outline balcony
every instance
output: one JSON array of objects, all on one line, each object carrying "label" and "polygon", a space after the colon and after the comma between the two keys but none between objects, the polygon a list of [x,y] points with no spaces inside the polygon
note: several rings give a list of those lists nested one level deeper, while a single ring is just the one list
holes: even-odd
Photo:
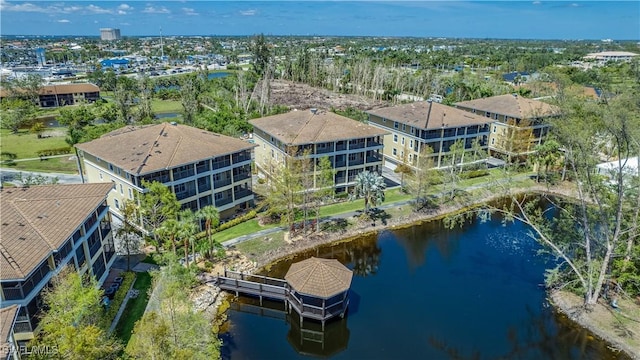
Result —
[{"label": "balcony", "polygon": [[227,197],[227,198],[216,199],[215,202],[215,206],[217,207],[221,207],[228,204],[233,202],[233,200],[231,197]]},{"label": "balcony", "polygon": [[345,142],[338,142],[336,145],[335,151],[343,151],[347,150],[347,143]]},{"label": "balcony", "polygon": [[382,160],[382,156],[380,155],[373,156],[369,155],[371,156],[367,156],[366,161],[367,163],[378,162]]},{"label": "balcony", "polygon": [[364,164],[364,158],[359,158],[361,159],[349,160],[349,166],[355,166]]},{"label": "balcony", "polygon": [[346,182],[346,177],[342,176],[343,177],[336,177],[335,180],[335,184],[342,184]]},{"label": "balcony", "polygon": [[214,186],[215,188],[219,188],[230,185],[232,182],[231,178],[225,178],[227,179],[215,180],[214,181]]},{"label": "balcony", "polygon": [[346,161],[344,160],[340,160],[342,161],[338,161],[334,163],[334,168],[338,168],[347,166],[346,165]]},{"label": "balcony", "polygon": [[252,191],[247,189],[248,190],[244,190],[238,191],[234,193],[234,197],[236,201],[245,197],[249,196],[253,194]]},{"label": "balcony", "polygon": [[14,325],[14,333],[28,333],[33,332],[33,331],[29,322],[27,321],[25,322],[16,322]]},{"label": "balcony", "polygon": [[3,289],[2,289],[4,296],[5,300],[20,300],[24,299],[24,295],[23,295],[21,287],[5,287],[5,285],[3,285]]},{"label": "balcony", "polygon": [[251,177],[251,173],[247,171],[242,171],[244,172],[234,173],[233,177],[234,181],[235,182],[247,179]]}]

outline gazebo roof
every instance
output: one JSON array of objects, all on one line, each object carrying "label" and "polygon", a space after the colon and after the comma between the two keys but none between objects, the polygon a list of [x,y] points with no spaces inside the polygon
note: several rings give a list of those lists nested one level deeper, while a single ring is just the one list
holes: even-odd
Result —
[{"label": "gazebo roof", "polygon": [[347,268],[335,259],[324,259],[312,257],[311,258],[292,264],[284,278],[293,289],[299,293],[327,299],[337,294],[347,291],[350,287],[352,276],[352,271]]}]

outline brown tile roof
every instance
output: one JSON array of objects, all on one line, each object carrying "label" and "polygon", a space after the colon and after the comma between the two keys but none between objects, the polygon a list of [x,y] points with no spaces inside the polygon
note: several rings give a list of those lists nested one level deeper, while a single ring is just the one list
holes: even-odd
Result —
[{"label": "brown tile roof", "polygon": [[5,188],[0,193],[1,224],[0,229],[0,280],[23,279],[54,250],[58,249],[99,205],[103,203],[112,187],[111,183],[95,183],[93,184],[75,184],[34,186],[26,188]]},{"label": "brown tile roof", "polygon": [[9,352],[9,346],[8,342],[11,332],[19,307],[18,305],[12,305],[0,309],[0,356],[3,360],[8,356]]},{"label": "brown tile roof", "polygon": [[295,111],[261,118],[249,121],[254,127],[262,130],[286,144],[299,145],[351,139],[385,135],[387,132],[349,118],[330,112],[322,110],[317,110],[315,114],[310,111]]},{"label": "brown tile roof", "polygon": [[462,107],[506,115],[513,118],[522,119],[529,119],[533,118],[554,116],[560,114],[560,109],[557,107],[538,100],[528,99],[519,95],[509,94],[490,97],[455,103],[455,107]]},{"label": "brown tile roof", "polygon": [[[421,129],[432,129],[446,127],[456,127],[492,123],[491,119],[435,102],[421,101],[412,103],[390,107],[377,109],[368,111],[367,113],[385,118],[392,121],[397,121]],[[393,123],[388,126],[392,127]]]},{"label": "brown tile roof", "polygon": [[312,257],[311,258],[292,264],[285,276],[285,280],[298,292],[304,294],[327,299],[349,289],[352,278],[352,271],[347,268],[335,259],[324,259]]},{"label": "brown tile roof", "polygon": [[144,174],[178,166],[221,155],[228,154],[255,147],[255,145],[242,140],[179,124],[173,125],[166,123],[135,127],[129,126],[110,132],[95,140],[89,142],[75,145],[77,148],[136,175]]},{"label": "brown tile roof", "polygon": [[[65,94],[82,93],[99,92],[100,88],[94,84],[86,83],[77,83],[75,84],[66,84],[50,85],[46,85],[38,90],[39,95],[53,95],[57,94],[60,95]],[[0,97],[5,97],[9,95],[9,91],[5,89],[0,89]]]}]

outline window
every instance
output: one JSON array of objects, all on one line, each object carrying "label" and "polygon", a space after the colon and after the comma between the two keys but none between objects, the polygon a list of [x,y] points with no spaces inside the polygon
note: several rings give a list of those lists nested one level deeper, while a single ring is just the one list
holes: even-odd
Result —
[{"label": "window", "polygon": [[413,155],[411,154],[409,154],[408,158],[409,162],[412,162],[413,158]]},{"label": "window", "polygon": [[486,112],[486,117],[490,118],[491,117],[491,113],[490,112]]},{"label": "window", "polygon": [[112,190],[116,190],[117,188],[117,186],[114,180],[112,179],[111,178],[112,186]]},{"label": "window", "polygon": [[395,122],[394,123],[394,128],[397,129],[399,128],[399,125],[397,121]]},{"label": "window", "polygon": [[493,146],[495,142],[495,138],[490,139],[492,140],[491,143]]},{"label": "window", "polygon": [[406,124],[402,124],[402,131],[406,131]]},{"label": "window", "polygon": [[99,172],[99,176],[100,180],[103,180],[103,173],[101,172]]},{"label": "window", "polygon": [[397,143],[398,139],[398,135],[396,134],[394,134],[393,137],[393,141]]},{"label": "window", "polygon": [[123,191],[123,185],[121,184],[119,184],[120,192],[121,196],[124,192]]},{"label": "window", "polygon": [[395,157],[397,154],[397,149],[395,148],[393,148],[392,152]]},{"label": "window", "polygon": [[498,114],[496,114],[498,113],[494,114],[494,119],[497,120],[498,118]]},{"label": "window", "polygon": [[386,123],[386,118],[382,118],[382,122],[385,123]]},{"label": "window", "polygon": [[275,157],[275,153],[273,148],[271,151],[271,157],[274,158]]},{"label": "window", "polygon": [[413,144],[413,140],[410,140],[410,146],[412,149],[414,145]]},{"label": "window", "polygon": [[493,132],[496,133],[497,128],[494,124],[493,128]]},{"label": "window", "polygon": [[401,144],[404,145],[405,143],[405,139],[403,136],[401,139]]},{"label": "window", "polygon": [[412,135],[415,134],[415,129],[416,128],[412,127],[410,128],[410,132]]},{"label": "window", "polygon": [[117,209],[120,209],[120,207],[118,199],[114,199],[114,204]]},{"label": "window", "polygon": [[129,199],[133,199],[132,190],[130,187],[128,190],[128,193]]},{"label": "window", "polygon": [[109,163],[108,166],[109,170],[113,172],[113,168],[114,169],[112,164]]}]

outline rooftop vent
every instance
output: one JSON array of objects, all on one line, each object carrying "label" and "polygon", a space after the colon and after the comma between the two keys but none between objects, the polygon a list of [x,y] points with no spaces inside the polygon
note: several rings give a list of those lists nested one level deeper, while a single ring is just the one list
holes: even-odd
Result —
[{"label": "rooftop vent", "polygon": [[177,122],[171,122],[169,123],[173,126],[177,126]]},{"label": "rooftop vent", "polygon": [[312,114],[316,114],[317,112],[317,108],[311,108],[310,110]]}]

